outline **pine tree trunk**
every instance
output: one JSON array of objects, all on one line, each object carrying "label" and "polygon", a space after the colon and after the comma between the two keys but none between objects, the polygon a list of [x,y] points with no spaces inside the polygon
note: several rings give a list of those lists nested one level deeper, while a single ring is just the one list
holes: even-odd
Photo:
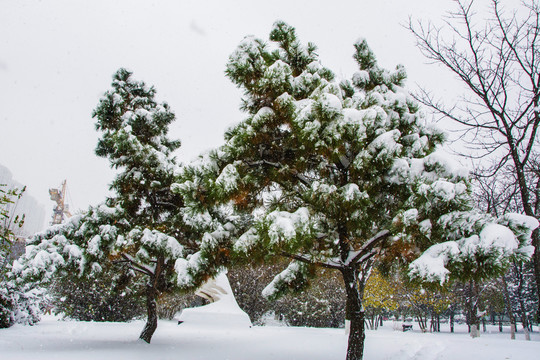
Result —
[{"label": "pine tree trunk", "polygon": [[151,284],[147,284],[146,293],[147,321],[143,330],[141,333],[139,338],[150,344],[152,336],[157,328],[158,317],[157,316],[157,307],[156,300],[157,292],[155,288]]},{"label": "pine tree trunk", "polygon": [[350,320],[350,327],[348,343],[346,360],[362,360],[363,358],[364,343],[365,339],[364,314],[364,310],[362,304],[362,297],[363,289],[359,283],[358,270],[351,268],[346,268],[341,270],[345,285],[347,298],[346,303],[346,315],[348,320]]},{"label": "pine tree trunk", "polygon": [[470,297],[467,302],[469,315],[470,335],[473,339],[474,338],[480,337],[479,324],[480,326],[480,319],[478,315],[478,295],[479,297],[477,286],[473,281],[470,281]]},{"label": "pine tree trunk", "polygon": [[450,325],[450,332],[453,333],[454,333],[454,309],[452,308],[450,315],[450,321],[449,319]]}]

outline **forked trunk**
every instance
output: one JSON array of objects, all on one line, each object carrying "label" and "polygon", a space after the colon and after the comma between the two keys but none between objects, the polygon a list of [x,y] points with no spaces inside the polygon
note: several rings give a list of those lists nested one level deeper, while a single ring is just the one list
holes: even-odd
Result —
[{"label": "forked trunk", "polygon": [[365,339],[364,316],[364,310],[362,304],[363,284],[359,284],[358,270],[348,268],[342,269],[342,273],[345,285],[347,298],[346,305],[346,316],[350,323],[347,354],[346,359],[349,360],[361,360],[363,357],[364,343]]},{"label": "forked trunk", "polygon": [[147,283],[146,294],[147,317],[147,321],[143,330],[141,333],[139,338],[150,344],[152,336],[157,328],[158,317],[157,316],[157,309],[156,298],[157,292],[155,288],[151,285]]}]

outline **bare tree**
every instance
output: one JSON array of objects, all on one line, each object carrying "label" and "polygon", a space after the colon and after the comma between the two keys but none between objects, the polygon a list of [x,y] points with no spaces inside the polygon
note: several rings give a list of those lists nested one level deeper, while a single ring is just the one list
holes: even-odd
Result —
[{"label": "bare tree", "polygon": [[[408,28],[416,38],[417,45],[428,60],[442,65],[453,73],[465,87],[466,91],[455,104],[446,104],[427,91],[422,89],[416,98],[442,118],[452,120],[461,126],[470,157],[477,160],[491,159],[492,165],[477,172],[483,177],[504,173],[505,182],[513,179],[513,185],[505,191],[507,199],[499,199],[506,204],[510,198],[518,199],[519,207],[526,215],[538,217],[540,213],[540,178],[538,168],[538,160],[540,112],[540,6],[536,0],[525,0],[517,10],[507,11],[498,0],[491,0],[489,18],[480,19],[473,1],[456,0],[456,11],[450,12],[441,27],[430,22],[409,20]],[[539,229],[535,229],[532,238],[535,251],[533,256],[536,286],[540,289],[540,256]]]}]

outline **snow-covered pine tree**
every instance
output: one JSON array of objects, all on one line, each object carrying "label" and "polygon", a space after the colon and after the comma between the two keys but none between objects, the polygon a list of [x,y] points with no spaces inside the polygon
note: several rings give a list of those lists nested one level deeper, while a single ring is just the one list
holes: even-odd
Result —
[{"label": "snow-covered pine tree", "polygon": [[[144,281],[146,292],[147,322],[139,338],[149,343],[157,325],[156,300],[161,293],[179,290],[176,280],[178,270],[176,265],[179,258],[201,249],[202,232],[197,231],[214,225],[212,221],[205,222],[189,216],[189,209],[185,208],[182,196],[171,192],[170,188],[178,168],[173,153],[181,144],[167,137],[168,126],[176,118],[166,103],[158,104],[154,98],[156,90],[132,78],[131,72],[121,68],[113,77],[112,90],[106,92],[93,113],[97,120],[96,127],[101,134],[96,150],[97,155],[108,158],[112,167],[119,170],[110,188],[114,194],[101,205],[91,208],[84,214],[73,217],[65,224],[50,228],[32,239],[25,257],[16,266],[18,272],[25,278],[48,282],[56,275],[99,276],[105,262],[111,262],[117,266],[118,275],[112,278],[111,289],[123,281]],[[205,273],[199,277],[201,281],[214,274]],[[192,283],[193,288],[200,283]]]},{"label": "snow-covered pine tree", "polygon": [[[417,102],[402,88],[406,75],[401,65],[392,73],[379,67],[365,40],[359,40],[354,46],[359,70],[350,80],[338,81],[333,73],[320,63],[314,44],[302,45],[298,40],[294,29],[283,22],[276,22],[270,34],[270,43],[250,36],[245,38],[229,59],[226,72],[229,78],[244,91],[242,108],[249,116],[226,133],[226,143],[199,168],[190,168],[173,188],[191,198],[230,201],[236,210],[251,213],[255,220],[233,245],[233,255],[252,262],[281,255],[292,259],[291,264],[270,283],[264,292],[270,299],[291,288],[301,288],[314,273],[313,268],[317,266],[338,270],[343,278],[347,296],[347,313],[351,323],[347,359],[362,359],[364,343],[364,315],[362,300],[365,283],[377,259],[393,248],[410,249],[411,256],[418,256],[421,250],[444,239],[448,231],[446,219],[469,219],[470,207],[467,172],[447,159],[438,149],[444,138],[442,132],[423,121]],[[497,220],[486,216],[486,222]],[[525,243],[518,242],[515,251]]]},{"label": "snow-covered pine tree", "polygon": [[115,250],[116,262],[124,262],[129,268],[147,276],[146,291],[148,319],[140,338],[149,343],[157,325],[156,300],[159,294],[168,290],[171,286],[171,278],[174,274],[174,263],[183,253],[183,247],[180,243],[182,234],[182,225],[178,213],[182,206],[182,199],[177,195],[171,193],[169,188],[173,180],[177,164],[173,154],[180,146],[180,142],[167,137],[169,125],[175,120],[175,116],[166,103],[158,104],[155,99],[155,89],[131,78],[132,73],[124,69],[119,69],[113,78],[112,91],[107,91],[92,115],[97,119],[96,128],[102,134],[96,148],[96,155],[108,158],[112,167],[121,170],[109,188],[116,194],[107,200],[108,207],[122,209],[122,217],[129,227],[125,243]]}]

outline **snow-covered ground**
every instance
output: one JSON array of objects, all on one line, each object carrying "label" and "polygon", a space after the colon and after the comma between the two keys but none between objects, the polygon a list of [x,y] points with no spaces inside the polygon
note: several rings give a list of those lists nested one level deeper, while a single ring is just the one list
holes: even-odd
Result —
[{"label": "snow-covered ground", "polygon": [[[194,322],[187,321],[180,325],[173,321],[160,321],[151,345],[136,340],[145,322],[137,321],[129,323],[101,323],[62,321],[53,316],[45,316],[39,324],[32,327],[17,325],[8,329],[0,329],[0,359],[20,359],[96,359],[100,360],[113,359],[209,359],[216,360],[223,359],[240,360],[245,359],[274,360],[279,359],[323,360],[344,359],[347,340],[343,329],[322,329],[266,326],[250,328],[239,324],[228,325],[224,322],[212,323],[211,319]],[[456,333],[450,334],[445,324],[440,334],[423,334],[415,330],[407,332],[395,331],[389,321],[380,330],[367,332],[365,355],[365,360],[386,359],[473,359],[477,360],[516,359],[525,360],[538,359],[540,352],[540,335],[536,327],[531,341],[523,341],[523,333],[518,333],[517,340],[510,340],[507,326],[501,335],[497,326],[488,326],[488,332],[484,333],[477,339],[471,339],[466,332],[466,325],[458,325]]]}]

